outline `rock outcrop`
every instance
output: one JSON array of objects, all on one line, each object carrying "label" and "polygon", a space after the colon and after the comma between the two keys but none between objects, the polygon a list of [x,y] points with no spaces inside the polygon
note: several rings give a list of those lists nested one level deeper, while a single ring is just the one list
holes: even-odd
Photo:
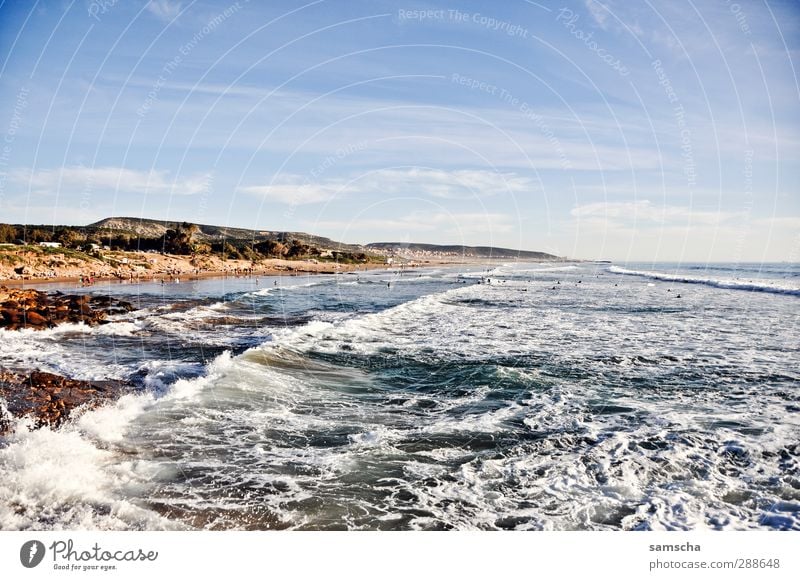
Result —
[{"label": "rock outcrop", "polygon": [[26,374],[0,369],[0,399],[5,400],[5,410],[0,406],[0,435],[7,433],[12,427],[12,417],[20,418],[26,416],[32,417],[34,429],[44,426],[56,427],[62,424],[76,408],[84,406],[91,408],[115,399],[131,389],[131,385],[123,381],[92,381],[76,380],[45,372],[37,371]]},{"label": "rock outcrop", "polygon": [[41,291],[29,289],[21,290],[10,290],[5,287],[0,287],[0,328],[11,330],[26,328],[39,329],[51,328],[62,323],[84,323],[92,326],[106,322],[107,316],[127,312],[134,309],[133,304],[107,296],[76,295],[57,292],[50,294]]}]

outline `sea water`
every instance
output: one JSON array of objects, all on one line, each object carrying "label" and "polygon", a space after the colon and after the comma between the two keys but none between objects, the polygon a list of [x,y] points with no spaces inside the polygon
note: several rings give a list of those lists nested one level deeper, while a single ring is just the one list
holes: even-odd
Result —
[{"label": "sea water", "polygon": [[118,295],[140,307],[97,328],[69,324],[45,331],[0,332],[0,354],[4,367],[47,370],[82,379],[118,378],[132,382],[133,392],[107,407],[78,414],[62,428],[31,430],[25,421],[0,442],[0,529],[311,529],[315,530],[580,529],[800,529],[800,267],[795,264],[672,264],[513,263],[364,272],[330,276],[209,280],[188,283],[98,286],[88,291]]}]

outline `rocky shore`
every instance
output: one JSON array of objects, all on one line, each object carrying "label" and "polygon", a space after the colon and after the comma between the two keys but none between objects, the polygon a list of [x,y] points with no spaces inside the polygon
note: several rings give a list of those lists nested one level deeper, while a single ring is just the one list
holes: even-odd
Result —
[{"label": "rocky shore", "polygon": [[3,286],[0,290],[0,328],[11,330],[30,328],[39,330],[50,328],[62,323],[82,323],[93,326],[104,323],[109,315],[124,313],[135,309],[131,303],[101,295],[95,296],[89,295],[63,294],[59,292],[49,293],[31,289],[9,289]]},{"label": "rocky shore", "polygon": [[44,426],[56,427],[64,422],[74,410],[82,406],[95,407],[105,402],[114,400],[130,389],[131,385],[122,381],[88,381],[76,380],[45,372],[18,373],[0,368],[0,398],[5,399],[6,407],[0,407],[0,435],[5,434],[10,430],[13,423],[12,418],[32,417],[34,429]]},{"label": "rocky shore", "polygon": [[[0,435],[5,434],[12,428],[12,418],[32,417],[34,429],[44,426],[56,427],[63,423],[74,409],[85,406],[93,407],[115,399],[133,387],[122,381],[89,381],[77,380],[41,371],[19,371],[0,368],[0,399],[5,400],[5,407],[0,406]],[[10,331],[25,329],[42,330],[64,323],[83,323],[92,326],[105,323],[109,315],[124,313],[134,309],[133,304],[103,295],[85,295],[50,293],[29,289],[9,289],[3,286],[0,290],[0,328]]]}]

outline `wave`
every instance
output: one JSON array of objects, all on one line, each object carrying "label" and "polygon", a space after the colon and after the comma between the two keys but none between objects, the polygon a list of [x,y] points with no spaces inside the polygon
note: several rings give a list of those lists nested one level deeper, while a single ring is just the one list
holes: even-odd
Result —
[{"label": "wave", "polygon": [[[81,324],[65,324],[51,329],[41,330],[25,329],[10,331],[0,328],[0,360],[4,366],[28,369],[36,369],[83,380],[124,379],[128,371],[124,366],[87,356],[79,357],[70,355],[66,344],[71,337],[75,341],[81,342],[85,334],[94,334],[107,337],[116,336],[130,336],[135,327],[129,323],[114,323],[93,327]],[[109,341],[109,347],[113,349],[113,342]]]},{"label": "wave", "polygon": [[718,265],[710,265],[706,264],[694,265],[682,265],[681,269],[701,271],[714,271],[727,272],[739,274],[744,273],[755,273],[759,275],[784,276],[796,277],[800,276],[800,269],[795,265],[784,265],[768,263],[763,264],[759,263],[754,264],[740,263],[742,264]]},{"label": "wave", "polygon": [[281,292],[308,288],[316,286],[327,285],[333,283],[337,283],[337,279],[328,277],[325,277],[324,279],[312,282],[296,284],[281,284],[270,286],[244,294],[242,298],[253,296],[267,296],[275,292]]},{"label": "wave", "polygon": [[637,276],[663,281],[693,284],[699,284],[723,289],[751,291],[800,296],[800,288],[781,284],[767,280],[749,281],[743,281],[732,279],[708,278],[650,271],[631,270],[615,266],[611,266],[607,271],[617,274]]},{"label": "wave", "polygon": [[226,351],[208,364],[204,376],[175,381],[160,397],[155,391],[125,395],[112,404],[75,415],[59,429],[42,428],[31,431],[30,419],[16,419],[14,429],[0,449],[0,529],[9,530],[39,529],[80,529],[123,530],[184,529],[184,524],[164,517],[127,499],[128,495],[140,496],[157,475],[158,463],[124,458],[129,455],[135,457],[140,451],[126,442],[127,431],[137,418],[148,412],[157,412],[160,404],[171,405],[192,398],[215,381],[233,365],[231,353]]},{"label": "wave", "polygon": [[509,268],[506,272],[500,271],[501,274],[511,275],[520,274],[532,274],[565,271],[570,271],[577,270],[579,266],[571,265],[565,266],[547,266],[539,268]]}]

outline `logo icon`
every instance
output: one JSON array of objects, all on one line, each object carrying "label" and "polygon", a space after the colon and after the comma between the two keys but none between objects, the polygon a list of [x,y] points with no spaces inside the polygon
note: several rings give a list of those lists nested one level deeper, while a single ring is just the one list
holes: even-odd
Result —
[{"label": "logo icon", "polygon": [[23,566],[27,568],[33,568],[40,564],[45,555],[45,547],[43,543],[37,540],[30,540],[23,544],[20,550],[20,560]]}]

